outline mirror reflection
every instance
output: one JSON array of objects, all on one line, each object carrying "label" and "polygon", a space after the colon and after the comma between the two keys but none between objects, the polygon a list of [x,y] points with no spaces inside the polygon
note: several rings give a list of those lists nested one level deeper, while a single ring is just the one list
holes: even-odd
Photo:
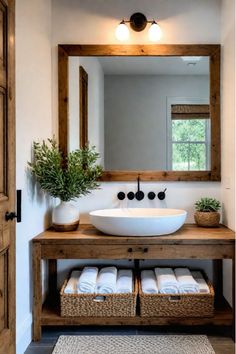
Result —
[{"label": "mirror reflection", "polygon": [[101,156],[101,162],[105,170],[164,170],[189,171],[210,170],[210,138],[209,79],[209,57],[188,57],[69,57],[69,150],[81,147],[88,140],[90,144],[95,145]]}]

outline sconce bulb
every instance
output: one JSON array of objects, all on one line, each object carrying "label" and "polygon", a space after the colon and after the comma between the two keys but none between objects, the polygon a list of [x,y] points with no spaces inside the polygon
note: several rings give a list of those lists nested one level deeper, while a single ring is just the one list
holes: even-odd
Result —
[{"label": "sconce bulb", "polygon": [[155,42],[159,41],[161,39],[162,33],[160,26],[154,21],[153,21],[149,29],[149,37],[150,41]]},{"label": "sconce bulb", "polygon": [[117,26],[116,30],[115,34],[116,34],[117,39],[121,41],[125,41],[128,40],[129,36],[129,30],[125,23],[123,21]]}]

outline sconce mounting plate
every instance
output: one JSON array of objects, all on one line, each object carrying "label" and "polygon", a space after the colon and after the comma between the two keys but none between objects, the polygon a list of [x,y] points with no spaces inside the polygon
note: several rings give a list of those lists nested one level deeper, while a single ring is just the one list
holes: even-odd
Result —
[{"label": "sconce mounting plate", "polygon": [[137,32],[144,30],[147,25],[147,19],[145,15],[141,13],[137,12],[138,13],[134,13],[130,18],[130,25],[133,30]]}]

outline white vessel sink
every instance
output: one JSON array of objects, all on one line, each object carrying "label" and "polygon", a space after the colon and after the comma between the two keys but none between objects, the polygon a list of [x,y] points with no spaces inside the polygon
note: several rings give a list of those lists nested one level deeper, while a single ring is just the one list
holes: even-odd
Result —
[{"label": "white vessel sink", "polygon": [[122,236],[154,236],[170,234],[176,231],[184,224],[187,214],[186,210],[174,209],[141,208],[126,208],[122,209],[110,209],[98,210],[90,212],[91,223],[99,230],[107,234]]}]

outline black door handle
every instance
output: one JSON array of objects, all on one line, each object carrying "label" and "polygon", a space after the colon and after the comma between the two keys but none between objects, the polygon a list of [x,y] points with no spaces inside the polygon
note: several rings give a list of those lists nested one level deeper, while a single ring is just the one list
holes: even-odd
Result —
[{"label": "black door handle", "polygon": [[5,220],[7,221],[12,220],[15,218],[17,218],[17,216],[15,212],[6,212],[5,216]]},{"label": "black door handle", "polygon": [[17,207],[17,212],[6,212],[5,216],[5,220],[7,221],[12,220],[15,218],[17,218],[17,221],[18,223],[21,222],[21,206],[22,196],[22,192],[21,190],[17,190],[17,201],[16,199]]}]

